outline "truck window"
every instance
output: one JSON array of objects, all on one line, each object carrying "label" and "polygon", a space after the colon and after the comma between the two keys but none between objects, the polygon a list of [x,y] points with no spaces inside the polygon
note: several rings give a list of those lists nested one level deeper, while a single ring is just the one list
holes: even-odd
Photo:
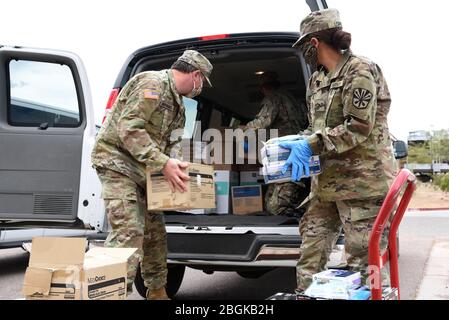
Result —
[{"label": "truck window", "polygon": [[183,96],[183,100],[185,107],[185,113],[186,119],[184,131],[183,139],[191,139],[193,136],[195,130],[197,113],[198,109],[198,103],[196,100],[184,97]]},{"label": "truck window", "polygon": [[67,65],[43,62],[22,60],[11,60],[9,64],[10,90],[10,99],[8,105],[8,123],[13,126],[37,127],[44,125],[47,127],[76,127],[80,125],[80,112],[75,83],[71,70]]}]

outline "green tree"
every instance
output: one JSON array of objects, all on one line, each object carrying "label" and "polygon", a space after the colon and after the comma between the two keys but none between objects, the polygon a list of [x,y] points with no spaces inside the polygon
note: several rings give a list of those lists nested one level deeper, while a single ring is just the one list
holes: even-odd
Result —
[{"label": "green tree", "polygon": [[449,132],[446,130],[438,130],[433,133],[430,146],[431,154],[434,161],[439,162],[449,162]]},{"label": "green tree", "polygon": [[425,143],[414,145],[409,145],[408,150],[408,157],[407,159],[408,163],[431,163],[432,161],[431,153],[430,149],[429,142],[425,142]]},{"label": "green tree", "polygon": [[449,174],[445,174],[441,175],[435,175],[433,178],[433,180],[434,184],[438,186],[441,190],[448,192],[449,190]]}]

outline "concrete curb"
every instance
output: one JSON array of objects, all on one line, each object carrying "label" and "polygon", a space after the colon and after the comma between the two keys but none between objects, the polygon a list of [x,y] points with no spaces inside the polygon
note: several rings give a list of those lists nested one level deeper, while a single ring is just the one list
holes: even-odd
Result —
[{"label": "concrete curb", "polygon": [[430,256],[425,267],[424,276],[420,285],[416,299],[419,300],[445,300],[449,299],[449,238],[439,238],[441,239],[436,239],[432,248]]}]

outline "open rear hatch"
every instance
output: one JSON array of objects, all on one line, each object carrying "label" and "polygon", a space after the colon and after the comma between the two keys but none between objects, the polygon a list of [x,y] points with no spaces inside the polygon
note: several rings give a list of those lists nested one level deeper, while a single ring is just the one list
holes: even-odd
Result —
[{"label": "open rear hatch", "polygon": [[[214,67],[211,78],[213,88],[205,88],[201,96],[194,100],[186,101],[186,129],[183,139],[202,140],[205,129],[230,127],[233,121],[243,124],[255,117],[260,109],[263,96],[260,90],[260,74],[267,71],[276,71],[283,90],[288,91],[298,102],[298,106],[304,104],[307,78],[309,71],[306,67],[301,56],[297,50],[291,47],[298,37],[298,33],[258,33],[256,34],[240,34],[182,40],[141,49],[129,58],[129,62],[116,83],[116,88],[122,87],[128,78],[140,72],[170,68],[172,63],[188,48],[200,51],[210,60]],[[263,250],[266,246],[298,249],[300,241],[298,230],[298,219],[301,212],[295,217],[270,215],[264,212],[241,215],[232,214],[232,209],[221,213],[218,209],[196,214],[177,212],[166,212],[165,219],[169,241],[169,259],[180,260],[190,260],[247,262],[257,260]],[[227,170],[222,168],[214,170]]]}]

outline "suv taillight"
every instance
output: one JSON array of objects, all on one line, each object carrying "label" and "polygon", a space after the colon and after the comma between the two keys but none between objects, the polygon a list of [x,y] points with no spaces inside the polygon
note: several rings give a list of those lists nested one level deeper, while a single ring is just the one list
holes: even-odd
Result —
[{"label": "suv taillight", "polygon": [[199,40],[203,41],[214,40],[222,39],[230,37],[229,36],[229,34],[219,34],[215,35],[212,35],[199,37]]},{"label": "suv taillight", "polygon": [[104,118],[103,118],[102,122],[103,124],[108,114],[111,110],[111,109],[115,102],[117,98],[119,93],[119,89],[117,88],[111,91],[108,101],[106,106]]}]

